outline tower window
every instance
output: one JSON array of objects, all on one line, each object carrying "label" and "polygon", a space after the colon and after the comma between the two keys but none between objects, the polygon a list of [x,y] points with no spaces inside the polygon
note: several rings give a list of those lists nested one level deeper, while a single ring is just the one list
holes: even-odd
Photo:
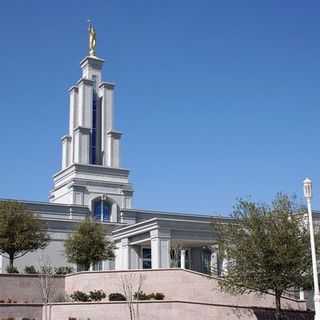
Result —
[{"label": "tower window", "polygon": [[91,164],[96,164],[97,160],[96,154],[97,144],[97,99],[96,86],[96,82],[97,80],[95,75],[92,76],[93,84],[93,91],[92,110],[92,122],[91,141]]},{"label": "tower window", "polygon": [[99,198],[93,201],[93,214],[96,220],[101,221],[107,222],[110,221],[111,211],[111,204],[108,202]]}]

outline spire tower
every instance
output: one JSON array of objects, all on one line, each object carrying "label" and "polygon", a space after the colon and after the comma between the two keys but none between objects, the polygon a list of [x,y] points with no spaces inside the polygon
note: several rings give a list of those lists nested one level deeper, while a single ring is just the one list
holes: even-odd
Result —
[{"label": "spire tower", "polygon": [[91,207],[91,203],[98,197],[109,200],[117,208],[130,208],[133,190],[128,180],[129,171],[120,167],[120,141],[122,134],[114,129],[113,117],[115,84],[102,81],[102,71],[104,60],[96,56],[96,31],[90,22],[89,27],[89,56],[85,57],[80,63],[82,74],[78,82],[69,89],[69,133],[61,138],[62,148],[62,169],[54,175],[54,187],[50,194],[50,201],[57,203],[84,205]]}]

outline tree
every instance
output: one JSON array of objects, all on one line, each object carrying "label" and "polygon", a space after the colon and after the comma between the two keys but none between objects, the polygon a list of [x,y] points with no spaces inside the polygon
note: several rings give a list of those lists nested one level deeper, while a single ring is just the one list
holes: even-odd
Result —
[{"label": "tree", "polygon": [[139,309],[139,300],[134,298],[137,293],[143,292],[142,291],[143,283],[145,279],[141,274],[133,273],[129,274],[125,274],[120,277],[121,285],[123,294],[126,299],[129,312],[129,314],[130,320],[137,320],[140,318]]},{"label": "tree", "polygon": [[54,300],[56,292],[55,279],[55,274],[53,266],[51,265],[49,257],[46,257],[40,256],[39,263],[39,273],[38,275],[40,291],[41,292],[42,300],[44,308],[44,319],[46,320],[51,317],[48,314],[48,303]]},{"label": "tree", "polygon": [[106,259],[113,258],[114,256],[114,246],[111,242],[106,239],[106,235],[104,230],[103,225],[96,223],[88,218],[80,223],[76,231],[66,240],[64,244],[65,248],[65,253],[69,262],[78,264],[78,265],[82,266],[85,270],[89,270],[91,264],[94,264]]},{"label": "tree", "polygon": [[49,237],[47,234],[47,226],[42,221],[38,219],[36,215],[28,210],[23,204],[15,201],[0,201],[0,253],[8,257],[10,262],[9,269],[13,268],[14,259],[20,258],[29,252],[45,248],[49,241]]},{"label": "tree", "polygon": [[229,223],[220,223],[213,226],[217,236],[221,252],[225,254],[227,261],[227,270],[220,284],[223,289],[242,294],[252,292],[266,293],[271,291],[275,293],[276,315],[277,320],[281,318],[281,298],[285,292],[293,288],[297,289],[310,285],[311,263],[310,240],[304,213],[304,209],[298,206],[295,201],[284,194],[279,193],[270,206],[249,201],[241,200],[236,204],[232,217],[233,221]]}]

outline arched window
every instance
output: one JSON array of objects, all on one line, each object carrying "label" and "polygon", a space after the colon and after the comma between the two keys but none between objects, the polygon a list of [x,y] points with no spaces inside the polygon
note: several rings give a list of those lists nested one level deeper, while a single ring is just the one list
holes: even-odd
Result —
[{"label": "arched window", "polygon": [[101,199],[103,198],[98,198],[93,201],[93,209],[92,211],[94,216],[96,220],[103,221],[105,222],[110,221],[111,211],[111,205],[108,201]]}]

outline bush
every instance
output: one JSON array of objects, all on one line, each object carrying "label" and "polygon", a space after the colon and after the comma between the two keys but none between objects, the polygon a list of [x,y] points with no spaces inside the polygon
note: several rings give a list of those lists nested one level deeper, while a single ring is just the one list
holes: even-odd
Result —
[{"label": "bush", "polygon": [[135,292],[133,298],[136,300],[150,300],[152,297],[152,295],[148,295],[142,291],[138,291],[140,292]]},{"label": "bush", "polygon": [[158,300],[164,300],[165,295],[163,293],[157,292],[155,293],[153,293],[151,294],[153,299]]},{"label": "bush", "polygon": [[86,302],[90,301],[90,299],[89,295],[81,291],[74,291],[76,292],[72,292],[74,293],[69,296],[75,301],[82,302]]},{"label": "bush", "polygon": [[73,268],[69,266],[63,266],[55,268],[55,270],[54,270],[56,275],[65,275],[73,272]]},{"label": "bush", "polygon": [[25,266],[24,271],[26,274],[37,274],[38,272],[33,265],[29,265],[31,266]]},{"label": "bush", "polygon": [[110,294],[109,295],[109,301],[126,301],[126,297],[123,294],[119,293],[112,293]]},{"label": "bush", "polygon": [[13,266],[11,268],[9,264],[6,269],[7,273],[14,273],[18,274],[19,272],[17,268]]},{"label": "bush", "polygon": [[80,291],[76,291],[71,294],[70,297],[71,297],[73,301],[83,302],[96,301],[100,301],[106,297],[106,295],[103,290],[96,290],[94,291],[90,291],[90,293],[88,294],[84,292]]},{"label": "bush", "polygon": [[94,291],[90,291],[89,296],[91,301],[100,301],[105,298],[106,298],[106,295],[103,290],[96,290]]}]

